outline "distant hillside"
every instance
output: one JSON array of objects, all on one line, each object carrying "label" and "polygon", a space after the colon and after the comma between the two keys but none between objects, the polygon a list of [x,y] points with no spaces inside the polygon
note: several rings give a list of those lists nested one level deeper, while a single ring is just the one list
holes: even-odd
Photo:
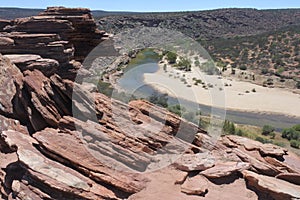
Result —
[{"label": "distant hillside", "polygon": [[[277,83],[269,81],[277,78],[279,83],[286,84],[285,80],[293,81],[289,86],[300,88],[300,9],[259,10],[253,9],[220,9],[207,11],[167,13],[149,13],[136,15],[114,16],[102,17],[99,21],[100,28],[113,33],[117,33],[125,29],[142,26],[167,28],[179,31],[195,39],[201,43],[219,65],[225,70],[228,63],[234,68],[247,69],[258,75],[267,76],[266,82],[269,86],[278,85]],[[271,79],[270,76],[275,77]]]},{"label": "distant hillside", "polygon": [[180,31],[187,35],[196,39],[203,39],[208,40],[221,37],[225,38],[237,36],[255,35],[261,33],[278,29],[286,26],[300,24],[300,9],[265,10],[247,9],[221,9],[217,10],[188,12],[166,13],[148,13],[136,15],[114,16],[104,17],[99,20],[100,28],[110,32],[117,33],[124,29],[136,27],[140,26],[168,28]]},{"label": "distant hillside", "polygon": [[[45,10],[47,8],[43,9],[33,9],[15,8],[0,8],[0,19],[12,19],[26,17],[37,15],[39,13]],[[92,13],[95,18],[103,17],[103,16],[122,15],[131,14],[135,14],[137,13],[129,12],[120,12],[116,11],[114,12],[98,10],[92,11]]]},{"label": "distant hillside", "polygon": [[32,9],[14,8],[0,8],[0,19],[12,19],[26,17],[36,15],[40,12],[44,10],[45,9]]},{"label": "distant hillside", "polygon": [[210,53],[219,64],[224,67],[230,64],[235,68],[256,70],[258,74],[275,75],[284,79],[289,78],[300,79],[300,26],[290,26],[277,30],[251,36],[228,38],[229,39],[220,38],[210,41],[199,41],[206,49],[209,49]]}]

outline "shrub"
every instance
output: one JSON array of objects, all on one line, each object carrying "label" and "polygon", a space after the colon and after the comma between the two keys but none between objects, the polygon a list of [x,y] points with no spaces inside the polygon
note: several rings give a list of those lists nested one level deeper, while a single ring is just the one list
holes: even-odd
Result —
[{"label": "shrub", "polygon": [[183,113],[182,117],[188,121],[193,122],[195,122],[195,118],[196,114],[193,112],[186,112],[184,113]]},{"label": "shrub", "polygon": [[168,52],[166,56],[167,56],[167,59],[170,64],[174,64],[175,63],[177,58],[177,54],[172,52]]},{"label": "shrub", "polygon": [[183,111],[184,113],[186,110],[186,109],[178,104],[175,105],[170,106],[169,105],[167,109],[171,112],[179,116],[181,116]]},{"label": "shrub", "polygon": [[300,81],[297,81],[296,86],[297,89],[300,89]]},{"label": "shrub", "polygon": [[238,129],[238,132],[237,130],[236,135],[241,136],[245,135],[244,134],[244,132],[240,129]]},{"label": "shrub", "polygon": [[264,144],[267,143],[272,143],[272,141],[268,139],[258,136],[255,138],[255,140],[260,142]]},{"label": "shrub", "polygon": [[178,63],[177,65],[176,63],[177,68],[181,70],[190,71],[191,71],[191,63],[188,59],[182,58],[181,58],[179,62]]},{"label": "shrub", "polygon": [[281,147],[285,147],[286,146],[284,142],[282,142],[274,141],[273,144]]},{"label": "shrub", "polygon": [[231,122],[227,120],[225,120],[223,127],[223,131],[228,134],[234,135],[236,132],[234,123]]},{"label": "shrub", "polygon": [[299,125],[297,125],[291,128],[284,129],[282,132],[282,137],[287,139],[290,140],[299,140],[300,138],[300,130],[298,129],[299,127]]},{"label": "shrub", "polygon": [[267,74],[269,72],[268,69],[264,68],[262,69],[261,70],[262,75],[263,74]]},{"label": "shrub", "polygon": [[300,141],[295,140],[291,140],[290,142],[290,146],[294,148],[300,149]]},{"label": "shrub", "polygon": [[238,68],[241,70],[247,70],[247,67],[244,65],[243,65]]},{"label": "shrub", "polygon": [[269,135],[273,132],[274,132],[275,129],[273,129],[275,128],[269,125],[264,125],[262,129],[262,134],[265,135]]},{"label": "shrub", "polygon": [[168,107],[168,94],[161,94],[153,93],[148,99],[148,101],[156,105],[157,105],[161,106],[165,108]]}]

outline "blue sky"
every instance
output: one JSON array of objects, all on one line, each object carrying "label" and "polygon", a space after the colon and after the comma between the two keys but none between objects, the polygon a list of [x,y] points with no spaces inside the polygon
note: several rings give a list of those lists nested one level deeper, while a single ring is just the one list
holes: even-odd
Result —
[{"label": "blue sky", "polygon": [[197,10],[201,10],[221,8],[230,8],[234,7],[247,8],[270,9],[279,8],[300,8],[300,0],[147,0],[149,1],[141,0],[67,0],[32,0],[28,1],[20,0],[14,0],[10,1],[6,0],[0,2],[0,7],[12,7],[35,8],[45,8],[48,6],[56,6],[60,5],[68,7],[87,7],[93,10],[123,11],[176,11]]}]

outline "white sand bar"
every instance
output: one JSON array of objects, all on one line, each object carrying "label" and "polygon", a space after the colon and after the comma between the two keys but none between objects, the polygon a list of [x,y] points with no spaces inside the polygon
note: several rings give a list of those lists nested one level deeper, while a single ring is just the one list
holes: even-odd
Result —
[{"label": "white sand bar", "polygon": [[[210,106],[223,107],[222,105],[224,105],[226,109],[231,109],[235,110],[265,113],[273,113],[284,114],[286,115],[300,117],[300,95],[284,89],[278,88],[269,88],[260,86],[252,83],[226,79],[217,79],[221,77],[204,75],[197,67],[193,67],[191,72],[183,72],[175,69],[168,65],[165,72],[160,64],[160,69],[154,73],[148,73],[144,74],[144,80],[145,84],[151,85],[156,89],[160,91],[165,92],[172,96],[189,100],[202,104]],[[213,85],[212,88],[205,89],[202,84],[194,85],[194,79],[201,79],[207,86],[209,82]],[[183,83],[185,79],[186,84]],[[255,89],[256,92],[251,91]],[[246,93],[247,90],[250,93]]]}]

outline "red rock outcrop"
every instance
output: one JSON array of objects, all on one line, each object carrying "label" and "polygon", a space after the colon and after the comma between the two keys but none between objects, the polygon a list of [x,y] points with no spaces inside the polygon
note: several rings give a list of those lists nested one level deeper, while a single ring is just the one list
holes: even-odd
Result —
[{"label": "red rock outcrop", "polygon": [[104,31],[97,30],[96,24],[93,18],[89,9],[80,8],[76,9],[67,8],[61,7],[49,7],[46,11],[39,14],[39,16],[35,16],[31,17],[18,19],[14,21],[13,25],[5,28],[6,31],[13,31],[30,33],[51,34],[58,34],[62,40],[69,41],[75,48],[75,52],[74,56],[75,60],[79,61],[83,61],[90,51],[102,41],[106,36]]},{"label": "red rock outcrop", "polygon": [[9,59],[4,57],[0,54],[0,107],[0,114],[12,117],[14,114],[14,107],[17,103],[15,98],[19,91],[22,86],[22,80],[23,76],[19,69],[14,65],[13,65]]},{"label": "red rock outcrop", "polygon": [[9,20],[0,19],[0,30],[1,32],[4,28],[5,27],[9,25],[11,25],[11,21]]},{"label": "red rock outcrop", "polygon": [[36,69],[42,72],[45,76],[49,77],[57,72],[59,65],[58,61],[57,61],[53,59],[45,59],[38,55],[28,54],[9,54],[4,57],[8,57],[10,61],[14,64],[23,72],[27,70],[31,70],[32,72],[35,68]]},{"label": "red rock outcrop", "polygon": [[[102,41],[107,39],[107,34],[103,31],[98,30],[89,9],[77,8],[79,9],[73,9],[61,7],[51,7],[37,16],[21,18],[12,21],[0,20],[0,53],[5,54],[32,54],[42,56],[35,61],[31,60],[28,66],[29,60],[19,60],[25,56],[20,55],[16,64],[23,72],[25,68],[29,70],[38,69],[44,73],[48,77],[52,75],[55,70],[62,78],[75,79],[76,73],[81,66],[81,64],[75,61],[83,61],[90,51]],[[15,60],[18,55],[14,55]],[[57,66],[56,60],[60,64]],[[48,71],[51,67],[52,69]]]}]

